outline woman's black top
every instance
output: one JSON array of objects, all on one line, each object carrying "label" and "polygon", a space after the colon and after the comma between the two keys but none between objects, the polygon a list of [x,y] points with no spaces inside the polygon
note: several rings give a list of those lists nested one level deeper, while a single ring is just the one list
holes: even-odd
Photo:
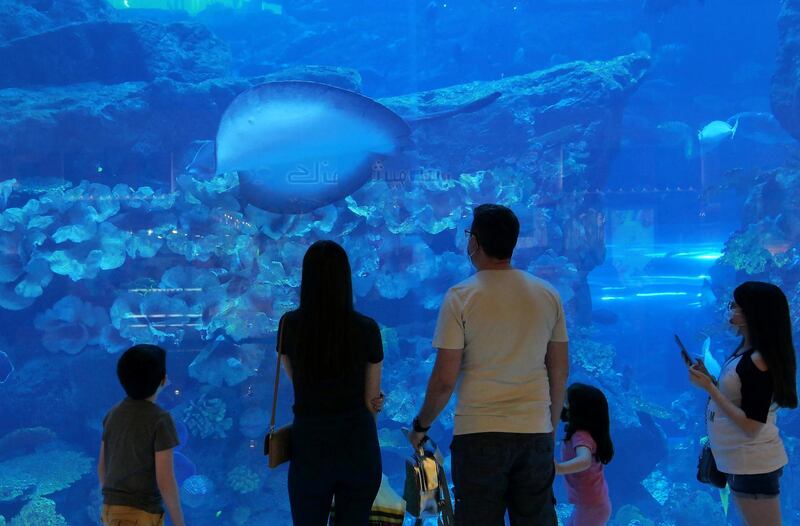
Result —
[{"label": "woman's black top", "polygon": [[379,326],[373,319],[355,312],[352,318],[351,337],[352,344],[363,359],[358,366],[347,369],[344,373],[327,376],[313,380],[301,370],[297,369],[298,333],[300,329],[300,312],[295,310],[286,313],[282,318],[283,344],[282,353],[288,356],[293,371],[294,405],[294,414],[298,416],[313,416],[332,415],[350,412],[365,407],[365,397],[366,369],[367,363],[377,364],[383,361],[382,341]]}]

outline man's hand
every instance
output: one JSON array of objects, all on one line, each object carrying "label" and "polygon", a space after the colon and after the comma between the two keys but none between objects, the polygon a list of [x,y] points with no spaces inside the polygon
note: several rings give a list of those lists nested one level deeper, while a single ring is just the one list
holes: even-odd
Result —
[{"label": "man's hand", "polygon": [[416,432],[412,429],[408,434],[408,439],[410,443],[415,450],[419,449],[424,443],[427,438],[427,433]]}]

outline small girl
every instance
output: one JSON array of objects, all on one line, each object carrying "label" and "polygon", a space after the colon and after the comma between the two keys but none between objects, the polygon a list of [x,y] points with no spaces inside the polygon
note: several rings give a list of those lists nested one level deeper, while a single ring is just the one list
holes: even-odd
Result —
[{"label": "small girl", "polygon": [[611,516],[611,506],[604,474],[604,465],[609,463],[613,456],[614,452],[610,434],[610,420],[607,400],[602,391],[594,387],[576,382],[568,388],[565,405],[562,411],[561,420],[566,422],[566,435],[562,448],[562,463],[556,463],[556,474],[564,474],[568,489],[569,501],[576,506],[567,526],[604,526]]}]

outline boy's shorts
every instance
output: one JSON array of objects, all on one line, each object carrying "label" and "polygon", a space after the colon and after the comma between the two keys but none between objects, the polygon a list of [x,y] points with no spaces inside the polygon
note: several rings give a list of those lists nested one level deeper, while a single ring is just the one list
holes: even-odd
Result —
[{"label": "boy's shorts", "polygon": [[104,526],[163,526],[163,514],[153,514],[133,507],[114,505],[103,505],[102,510],[101,519]]}]

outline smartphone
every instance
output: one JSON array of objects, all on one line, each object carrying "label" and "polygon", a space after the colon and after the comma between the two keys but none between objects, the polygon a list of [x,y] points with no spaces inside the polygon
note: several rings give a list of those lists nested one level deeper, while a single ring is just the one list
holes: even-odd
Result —
[{"label": "smartphone", "polygon": [[678,335],[675,333],[674,337],[677,344],[680,349],[681,356],[687,367],[690,367],[694,364],[689,354]]}]

